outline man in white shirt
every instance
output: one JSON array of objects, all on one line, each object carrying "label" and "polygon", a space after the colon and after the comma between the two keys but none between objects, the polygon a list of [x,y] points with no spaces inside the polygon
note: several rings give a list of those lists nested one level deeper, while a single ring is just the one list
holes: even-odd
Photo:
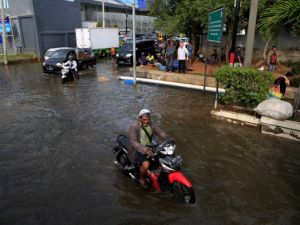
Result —
[{"label": "man in white shirt", "polygon": [[70,60],[65,63],[61,65],[66,66],[70,66],[70,72],[71,72],[74,79],[74,80],[79,79],[79,76],[77,70],[77,63],[74,59],[73,61],[73,58],[69,58],[69,59]]},{"label": "man in white shirt", "polygon": [[[181,41],[180,46],[178,49],[178,73],[181,73],[182,70],[182,74],[185,74],[185,64],[186,60],[189,60],[189,57],[188,50],[184,47],[182,42]],[[187,55],[187,59],[186,57]]]}]

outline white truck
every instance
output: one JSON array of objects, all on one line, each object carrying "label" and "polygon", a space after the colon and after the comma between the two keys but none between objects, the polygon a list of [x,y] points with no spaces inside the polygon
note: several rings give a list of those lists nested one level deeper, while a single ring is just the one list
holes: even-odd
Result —
[{"label": "white truck", "polygon": [[76,44],[78,48],[89,48],[93,50],[94,54],[96,54],[99,56],[104,57],[108,52],[111,48],[112,46],[115,48],[116,52],[119,52],[119,47],[120,43],[119,36],[119,32],[118,28],[77,28],[76,30],[75,28],[76,38]]}]

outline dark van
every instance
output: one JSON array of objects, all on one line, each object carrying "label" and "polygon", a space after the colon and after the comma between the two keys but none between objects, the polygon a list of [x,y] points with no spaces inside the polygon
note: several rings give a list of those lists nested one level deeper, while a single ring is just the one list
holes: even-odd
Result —
[{"label": "dark van", "polygon": [[86,69],[90,67],[93,67],[96,63],[96,59],[92,50],[91,49],[69,48],[62,48],[54,51],[47,60],[43,63],[43,72],[46,73],[52,73],[61,74],[61,69],[60,64],[68,61],[69,56],[73,53],[73,58],[77,63],[77,69],[79,70]]},{"label": "dark van", "polygon": [[[119,65],[132,65],[133,63],[133,50],[132,52],[133,47],[133,43],[131,42],[125,42],[122,46],[120,50],[116,55],[116,63]],[[155,52],[155,44],[154,40],[148,40],[137,40],[136,43],[136,58],[137,62],[138,60],[141,56],[143,51],[144,52],[146,57],[148,54],[149,53],[155,57],[156,57]]]}]

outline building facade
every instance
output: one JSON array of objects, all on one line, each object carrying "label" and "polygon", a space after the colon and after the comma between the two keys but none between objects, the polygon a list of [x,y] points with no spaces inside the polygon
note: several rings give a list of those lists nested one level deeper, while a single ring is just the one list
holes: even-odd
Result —
[{"label": "building facade", "polygon": [[[9,16],[12,28],[12,32],[8,33],[7,44],[8,54],[16,54],[19,48],[24,53],[32,53],[43,56],[47,49],[57,47],[76,47],[75,29],[82,27],[82,21],[102,22],[102,1],[96,0],[10,0],[6,0],[9,6],[3,9],[5,16]],[[126,24],[126,12],[129,14],[127,18],[128,29],[132,29],[132,19],[131,15],[132,11],[131,5],[126,2],[122,4],[113,0],[105,0],[105,26],[118,24],[120,28],[125,28]],[[153,26],[154,18],[146,16],[148,12],[143,6],[141,9],[137,3],[136,7],[137,29],[137,33],[153,31]]]}]

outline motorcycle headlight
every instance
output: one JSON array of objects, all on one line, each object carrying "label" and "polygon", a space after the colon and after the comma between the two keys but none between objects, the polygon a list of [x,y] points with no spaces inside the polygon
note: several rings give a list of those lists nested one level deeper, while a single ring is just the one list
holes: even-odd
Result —
[{"label": "motorcycle headlight", "polygon": [[126,58],[130,58],[132,55],[133,54],[126,54]]},{"label": "motorcycle headlight", "polygon": [[163,148],[166,150],[160,152],[163,154],[166,155],[173,155],[174,151],[175,151],[176,145],[169,145]]},{"label": "motorcycle headlight", "polygon": [[116,57],[119,57],[119,54],[117,52]]},{"label": "motorcycle headlight", "polygon": [[45,62],[43,62],[43,66],[45,66]]}]

